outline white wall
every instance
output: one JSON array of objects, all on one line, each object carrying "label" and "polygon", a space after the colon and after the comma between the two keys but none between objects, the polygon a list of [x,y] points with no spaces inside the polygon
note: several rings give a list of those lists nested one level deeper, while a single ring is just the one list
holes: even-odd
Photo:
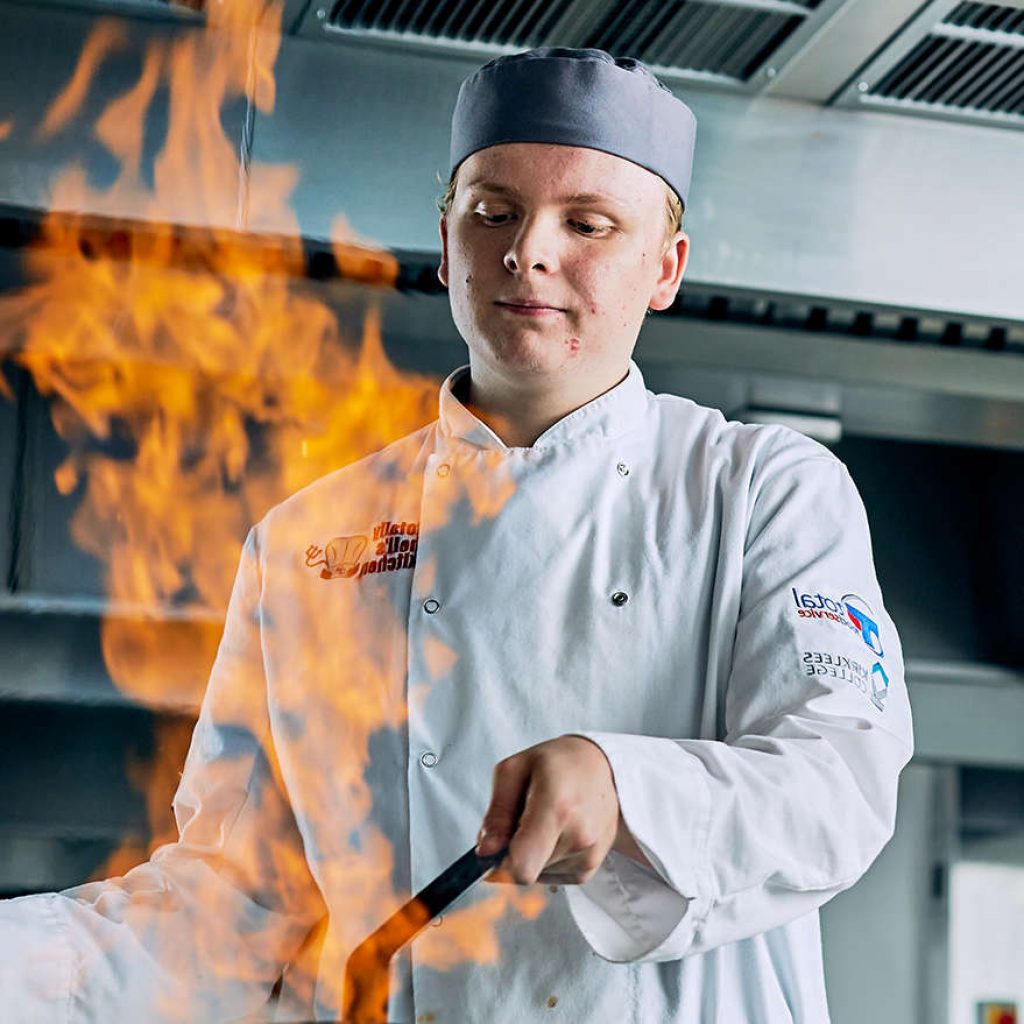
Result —
[{"label": "white wall", "polygon": [[965,862],[955,866],[951,878],[950,957],[950,1024],[976,1024],[976,1004],[983,1001],[1000,1002],[1016,1002],[1019,1015],[1024,1013],[1024,866]]}]

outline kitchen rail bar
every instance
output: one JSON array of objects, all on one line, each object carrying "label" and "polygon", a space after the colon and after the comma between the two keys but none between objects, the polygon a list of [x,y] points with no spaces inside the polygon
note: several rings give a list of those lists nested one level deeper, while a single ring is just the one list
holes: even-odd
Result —
[{"label": "kitchen rail bar", "polygon": [[34,248],[66,249],[72,238],[79,252],[88,259],[151,262],[180,269],[216,273],[223,269],[225,253],[266,272],[314,280],[340,279],[405,292],[432,294],[446,291],[436,277],[436,258],[339,241],[156,222],[59,211],[48,212],[0,203],[0,251]]}]

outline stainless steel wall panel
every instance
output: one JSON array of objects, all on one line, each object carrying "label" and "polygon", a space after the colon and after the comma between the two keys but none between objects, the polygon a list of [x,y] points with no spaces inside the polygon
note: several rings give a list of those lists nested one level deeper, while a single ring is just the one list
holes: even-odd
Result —
[{"label": "stainless steel wall panel", "polygon": [[[779,99],[748,100],[723,94],[680,89],[700,120],[693,190],[686,220],[693,245],[688,275],[694,282],[1024,320],[1024,293],[1018,285],[1019,239],[1024,236],[1024,206],[1017,201],[1024,172],[1024,153],[1015,135],[992,129],[934,123],[867,112],[857,114]],[[303,40],[288,40],[278,63],[279,102],[275,116],[256,118],[255,159],[297,162],[302,175],[293,198],[303,233],[325,237],[340,212],[361,235],[406,250],[437,251],[436,196],[446,172],[448,123],[459,81],[476,63],[411,53],[399,58],[385,51],[356,46],[320,48]],[[332,105],[329,124],[309,96],[345,97]]]},{"label": "stainless steel wall panel", "polygon": [[1024,718],[1024,676],[1019,672],[923,661],[908,666],[915,725],[916,756],[922,760],[956,764],[1024,768],[1024,742],[1019,725]]},{"label": "stainless steel wall panel", "polygon": [[[1024,232],[1024,207],[1018,201],[1024,156],[1015,133],[832,109],[767,97],[752,101],[736,96],[677,87],[700,117],[697,160],[687,226],[694,244],[688,274],[694,282],[1024,320],[1024,296],[1015,269]],[[340,214],[361,234],[388,246],[430,252],[438,249],[435,200],[446,172],[448,123],[459,81],[478,61],[348,44],[325,45],[288,37],[279,56],[275,113],[255,116],[253,160],[296,164],[300,177],[292,198],[302,232],[327,238]],[[94,150],[90,124],[103,103],[91,101],[82,122],[42,151],[33,142],[31,128],[63,85],[91,22],[65,11],[42,32],[25,8],[0,7],[0,61],[12,72],[0,79],[0,121],[13,116],[16,128],[0,148],[0,200],[34,206],[46,202],[50,182],[60,168]],[[179,195],[168,201],[168,218],[211,216]],[[250,223],[255,229],[288,230],[257,208]],[[232,196],[222,219],[236,220],[238,196]],[[98,87],[98,94],[111,95],[113,85]]]},{"label": "stainless steel wall panel", "polygon": [[[97,121],[112,100],[122,95],[138,82],[146,47],[151,43],[202,30],[197,24],[125,19],[117,23],[123,40],[101,63],[78,113],[53,135],[44,138],[39,133],[47,112],[70,80],[85,43],[99,20],[85,12],[47,7],[45,18],[30,5],[0,3],[0,124],[8,125],[8,133],[0,143],[0,203],[48,209],[58,173],[74,167],[82,168],[90,188],[93,212],[153,219],[154,214],[145,186],[153,180],[155,158],[162,146],[167,128],[168,104],[167,90],[158,90],[148,112],[140,161],[141,189],[123,191],[105,202],[104,196],[122,171],[117,159],[96,136]],[[200,195],[190,189],[165,190],[161,215],[165,220],[186,224],[215,224],[226,227],[238,227],[238,183],[232,182],[225,192]],[[229,137],[242,142],[246,105],[237,102],[224,104],[220,120]]]}]

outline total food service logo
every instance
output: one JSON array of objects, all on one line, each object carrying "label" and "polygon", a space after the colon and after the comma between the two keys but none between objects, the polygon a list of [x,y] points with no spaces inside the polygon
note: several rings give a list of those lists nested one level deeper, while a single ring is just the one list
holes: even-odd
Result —
[{"label": "total food service logo", "polygon": [[846,627],[859,634],[864,643],[879,658],[885,657],[878,624],[874,618],[874,613],[868,603],[856,594],[848,593],[837,600],[819,593],[799,593],[795,587],[791,590],[799,617],[830,621]]},{"label": "total food service logo", "polygon": [[[319,570],[320,579],[363,579],[369,575],[390,573],[415,567],[420,525],[416,522],[382,520],[373,528],[372,533],[334,537],[321,546],[313,543],[304,552],[306,567]],[[364,558],[372,541],[373,545],[372,554]]]}]

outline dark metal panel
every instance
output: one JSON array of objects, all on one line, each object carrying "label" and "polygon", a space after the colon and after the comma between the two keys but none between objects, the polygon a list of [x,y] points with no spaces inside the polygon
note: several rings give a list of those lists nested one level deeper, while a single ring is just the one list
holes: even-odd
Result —
[{"label": "dark metal panel", "polygon": [[[181,748],[192,726],[192,718],[159,716],[140,708],[70,708],[53,705],[7,703],[0,721],[0,895],[17,895],[28,891],[51,890],[82,882],[102,866],[103,861],[127,839],[143,851],[151,838],[145,796],[130,780],[130,767],[151,763],[158,749]],[[177,774],[170,773],[160,784],[172,789]],[[168,791],[167,822],[159,823],[161,830],[170,823],[170,795]]]},{"label": "dark metal panel", "polygon": [[989,555],[977,543],[983,515],[976,495],[985,485],[986,473],[972,449],[849,437],[834,447],[835,454],[846,463],[864,502],[871,526],[876,570],[887,606],[899,630],[906,658],[984,662],[993,660],[986,620],[976,594],[977,568]]},{"label": "dark metal panel", "polygon": [[21,529],[18,554],[19,574],[17,597],[73,598],[86,606],[102,607],[105,602],[104,569],[96,559],[82,551],[72,540],[70,530],[71,519],[82,498],[82,485],[69,495],[61,495],[56,486],[54,473],[69,453],[66,444],[58,435],[52,423],[49,402],[32,389],[26,395],[26,466],[20,511]]},{"label": "dark metal panel", "polygon": [[0,612],[0,702],[39,703],[57,703],[71,705],[122,705],[130,702],[111,682],[103,660],[99,637],[100,621],[96,615],[73,615],[8,608]]},{"label": "dark metal panel", "polygon": [[[0,574],[0,594],[9,592],[13,572],[11,539],[14,511],[13,493],[17,458],[18,410],[14,402],[0,396]],[[0,364],[0,374],[9,368]]]},{"label": "dark metal panel", "polygon": [[[7,589],[12,568],[10,538],[14,508],[12,501],[18,459],[20,415],[17,404],[17,392],[23,385],[20,375],[8,355],[15,341],[0,331],[0,594]],[[20,255],[0,248],[0,295],[21,283]]]}]

